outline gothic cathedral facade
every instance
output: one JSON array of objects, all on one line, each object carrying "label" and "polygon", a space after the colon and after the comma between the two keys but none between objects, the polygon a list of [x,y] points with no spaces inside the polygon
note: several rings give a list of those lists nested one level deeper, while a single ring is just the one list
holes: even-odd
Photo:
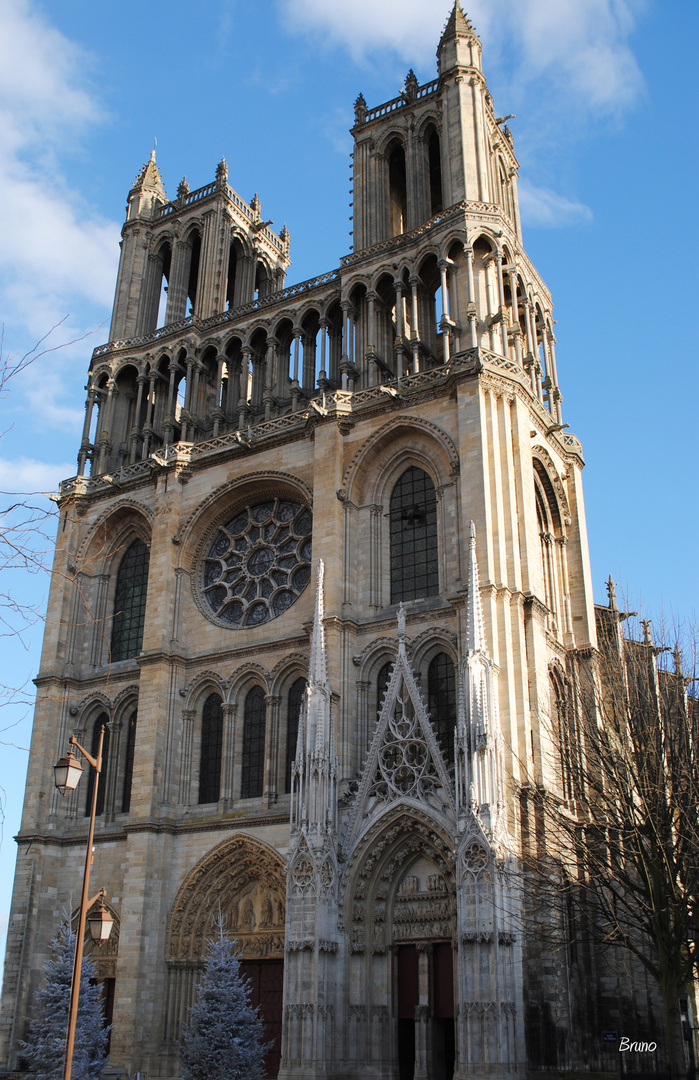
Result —
[{"label": "gothic cathedral facade", "polygon": [[112,1022],[112,1071],[161,1078],[178,1076],[178,1039],[219,911],[239,948],[275,1044],[266,1061],[269,1077],[395,1080],[524,1077],[532,1067],[583,1061],[572,1021],[575,976],[564,949],[547,948],[527,922],[518,868],[535,831],[525,797],[530,782],[569,798],[569,762],[550,752],[572,671],[597,645],[582,489],[583,449],[562,421],[550,294],[522,247],[513,140],[485,85],[479,39],[457,1],[438,46],[438,78],[421,86],[411,71],[400,97],[374,108],[355,101],[353,168],[354,244],[337,269],[288,288],[289,236],[265,224],[257,196],[249,204],[232,189],[222,160],[213,183],[168,202],[153,153],[129,194],[109,343],[93,351],[77,477],[61,484],[60,518],[6,959],[2,1061],[17,1068],[31,1005],[61,912],[75,903],[87,835],[86,790],[61,799],[49,768],[73,733],[89,749],[106,723],[106,765],[98,803],[93,882],[105,888],[116,925],[110,943],[95,956]]}]

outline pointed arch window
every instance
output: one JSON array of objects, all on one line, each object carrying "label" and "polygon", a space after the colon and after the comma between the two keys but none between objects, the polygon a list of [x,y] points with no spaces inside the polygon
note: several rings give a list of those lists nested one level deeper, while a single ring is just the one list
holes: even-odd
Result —
[{"label": "pointed arch window", "polygon": [[287,714],[287,738],[285,792],[289,793],[291,789],[291,767],[296,755],[300,714],[303,702],[306,686],[306,679],[302,677],[294,682],[289,690]]},{"label": "pointed arch window", "polygon": [[412,466],[404,472],[394,487],[390,504],[390,538],[391,604],[436,595],[439,591],[436,492],[431,478],[421,469]]},{"label": "pointed arch window", "polygon": [[[90,754],[96,759],[99,749],[100,731],[104,726],[104,737],[102,751],[102,765],[97,795],[96,816],[101,816],[104,812],[110,739],[110,730],[108,724],[108,717],[106,713],[101,713],[93,725]],[[95,770],[90,766],[85,805],[85,816],[90,816],[96,775]]]},{"label": "pointed arch window", "polygon": [[376,707],[377,719],[380,715],[386,692],[389,684],[392,670],[394,665],[392,660],[382,666],[377,675],[377,684]]},{"label": "pointed arch window", "polygon": [[259,686],[255,686],[247,694],[244,707],[243,740],[241,798],[252,798],[261,796],[263,792],[266,725],[266,707],[264,690]]},{"label": "pointed arch window", "polygon": [[577,733],[575,729],[574,716],[568,705],[566,683],[560,672],[555,669],[550,672],[550,696],[551,710],[555,718],[556,737],[558,741],[561,766],[561,786],[565,800],[572,800],[579,796],[579,775],[577,753]]},{"label": "pointed arch window", "polygon": [[448,654],[440,652],[431,661],[428,668],[428,709],[432,726],[444,758],[449,765],[454,762],[454,733],[457,716],[457,698],[455,665]]},{"label": "pointed arch window", "polygon": [[126,732],[126,743],[124,761],[124,776],[122,794],[122,802],[121,809],[124,814],[130,812],[135,746],[137,712],[135,709],[129,717]]},{"label": "pointed arch window", "polygon": [[127,550],[120,563],[117,575],[111,645],[111,658],[113,662],[136,657],[141,651],[145,617],[149,561],[149,552],[145,543],[137,538]]},{"label": "pointed arch window", "polygon": [[205,700],[202,712],[202,719],[198,800],[199,804],[217,802],[220,796],[220,787],[222,756],[223,726],[222,698],[216,693],[209,695]]}]

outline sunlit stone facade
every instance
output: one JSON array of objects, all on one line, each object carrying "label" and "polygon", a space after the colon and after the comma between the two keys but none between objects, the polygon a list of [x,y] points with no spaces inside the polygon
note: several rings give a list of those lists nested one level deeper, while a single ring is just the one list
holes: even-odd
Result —
[{"label": "sunlit stone facade", "polygon": [[[168,1078],[178,1075],[177,1041],[219,908],[239,946],[276,1043],[267,1070],[284,1078],[524,1077],[529,1068],[597,1061],[573,1020],[585,976],[569,965],[561,921],[551,912],[548,938],[527,928],[520,857],[536,839],[525,793],[532,782],[566,797],[567,769],[550,751],[558,695],[596,644],[578,440],[562,423],[550,294],[522,248],[513,140],[486,87],[478,38],[457,2],[438,47],[438,78],[421,87],[411,71],[400,97],[371,110],[360,95],[355,105],[353,172],[354,246],[335,270],[288,288],[289,235],[271,231],[256,197],[248,204],[230,187],[223,160],[211,185],[167,200],[153,153],[129,194],[109,343],[92,353],[78,475],[61,486],[60,519],[38,694],[5,973],[2,1060],[14,1068],[60,912],[76,904],[87,829],[85,790],[63,800],[53,788],[51,766],[73,732],[87,748],[105,718],[110,739],[96,831],[93,883],[104,886],[116,921],[112,942],[96,959],[113,1021],[111,1068]],[[604,993],[618,1006],[618,986],[609,975]]]}]

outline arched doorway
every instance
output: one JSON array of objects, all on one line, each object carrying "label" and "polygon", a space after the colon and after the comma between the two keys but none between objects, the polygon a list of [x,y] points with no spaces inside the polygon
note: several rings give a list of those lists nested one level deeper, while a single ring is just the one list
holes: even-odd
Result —
[{"label": "arched doorway", "polygon": [[281,1040],[285,905],[285,867],[280,855],[259,840],[238,834],[210,851],[189,873],[178,891],[169,921],[166,951],[168,978],[165,1008],[165,1041],[176,1045],[194,997],[206,950],[206,941],[215,936],[220,912],[227,933],[239,943],[242,973],[251,980],[251,1003],[258,1006],[266,1026],[265,1038],[273,1044],[265,1059],[265,1077],[275,1078],[279,1070]]},{"label": "arched doorway", "polygon": [[453,948],[456,906],[452,842],[432,818],[416,806],[398,803],[364,835],[349,863],[350,882],[347,902],[353,975],[348,991],[347,1009],[357,1050],[348,1047],[350,1060],[355,1053],[357,1070],[380,1070],[401,1080],[429,1077],[434,1080],[451,1080],[454,1070],[454,971]]}]

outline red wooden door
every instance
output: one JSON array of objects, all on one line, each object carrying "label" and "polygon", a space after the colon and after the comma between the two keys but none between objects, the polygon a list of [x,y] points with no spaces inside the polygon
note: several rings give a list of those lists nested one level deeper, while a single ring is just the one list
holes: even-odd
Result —
[{"label": "red wooden door", "polygon": [[251,981],[251,991],[250,998],[252,1006],[259,1006],[260,1014],[265,1024],[265,1041],[273,1043],[265,1058],[265,1076],[272,1079],[277,1077],[280,1065],[281,1047],[283,981],[283,960],[267,960],[265,961],[241,961],[241,973]]}]

